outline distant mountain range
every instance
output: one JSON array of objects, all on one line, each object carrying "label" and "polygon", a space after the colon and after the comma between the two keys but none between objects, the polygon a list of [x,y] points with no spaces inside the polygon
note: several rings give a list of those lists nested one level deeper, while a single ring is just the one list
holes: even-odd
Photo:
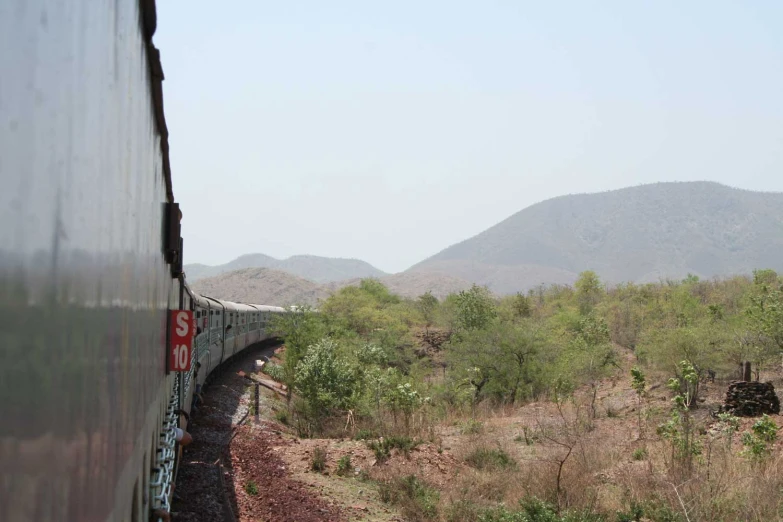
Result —
[{"label": "distant mountain range", "polygon": [[286,272],[317,283],[325,283],[355,278],[380,277],[388,274],[361,260],[323,257],[307,255],[297,255],[281,260],[260,253],[243,255],[226,264],[215,266],[211,266],[200,264],[186,264],[184,268],[188,281],[193,282],[207,277],[211,277],[236,270],[247,268],[269,268]]},{"label": "distant mountain range", "polygon": [[332,293],[322,285],[296,276],[286,272],[267,268],[243,268],[215,276],[201,279],[190,283],[192,289],[197,292],[212,297],[236,302],[282,306],[298,305],[305,304],[316,305],[320,299],[324,299]]},{"label": "distant mountain range", "polygon": [[[652,282],[667,278],[680,279],[691,273],[703,278],[750,273],[753,269],[768,268],[783,271],[783,194],[745,191],[710,182],[682,182],[645,185],[601,193],[561,196],[528,207],[476,236],[449,247],[399,274],[388,275],[363,261],[298,255],[281,261],[262,254],[248,254],[222,266],[186,265],[185,270],[189,282],[249,267],[273,269],[306,279],[305,283],[255,271],[243,271],[209,282],[215,297],[230,299],[239,278],[248,278],[248,284],[289,286],[290,292],[261,294],[263,304],[296,304],[301,297],[316,300],[345,285],[356,284],[364,277],[380,278],[393,292],[413,298],[429,290],[441,297],[475,283],[488,286],[496,294],[507,294],[545,284],[572,284],[582,270],[594,270],[607,282]],[[228,286],[222,291],[220,280]]]},{"label": "distant mountain range", "polygon": [[[344,286],[359,285],[361,278],[352,279],[324,284],[320,284],[283,271],[267,268],[242,268],[210,277],[200,279],[190,283],[192,290],[207,296],[238,302],[283,306],[309,304],[314,306]],[[441,299],[450,293],[469,288],[471,283],[447,275],[431,273],[411,274],[403,273],[379,278],[391,291],[404,297],[414,298],[428,291]]]},{"label": "distant mountain range", "polygon": [[448,248],[411,268],[408,272],[440,272],[488,286],[497,293],[508,293],[526,289],[542,283],[572,283],[580,271],[592,269],[608,282],[649,282],[667,278],[679,279],[690,273],[703,277],[749,274],[755,268],[783,269],[783,194],[745,191],[710,182],[682,182],[645,185],[602,193],[562,196],[530,206],[476,236]]}]

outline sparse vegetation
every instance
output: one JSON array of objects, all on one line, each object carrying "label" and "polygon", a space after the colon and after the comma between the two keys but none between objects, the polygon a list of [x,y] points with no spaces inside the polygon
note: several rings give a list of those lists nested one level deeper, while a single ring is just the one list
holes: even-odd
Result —
[{"label": "sparse vegetation", "polygon": [[373,450],[375,457],[378,462],[382,462],[389,458],[393,449],[398,449],[401,453],[407,457],[410,451],[416,447],[420,442],[405,436],[390,436],[390,437],[369,441],[367,445],[369,449]]},{"label": "sparse vegetation", "polygon": [[473,435],[482,433],[484,429],[484,423],[476,419],[470,418],[463,425],[461,431],[464,434],[469,435]]},{"label": "sparse vegetation", "polygon": [[742,438],[742,442],[745,447],[744,453],[755,460],[760,461],[769,456],[771,450],[771,446],[777,439],[778,425],[767,415],[763,415],[763,417],[754,423],[750,431],[743,434]]},{"label": "sparse vegetation", "polygon": [[515,468],[517,464],[515,460],[506,452],[499,448],[477,447],[468,454],[465,458],[465,462],[473,468],[481,470],[505,470]]},{"label": "sparse vegetation", "polygon": [[313,451],[310,461],[310,466],[311,470],[316,472],[323,473],[326,469],[327,454],[325,449],[320,446],[316,446]]},{"label": "sparse vegetation", "polygon": [[275,414],[274,416],[277,421],[284,425],[288,425],[288,412],[285,410],[278,410]]},{"label": "sparse vegetation", "polygon": [[423,482],[414,475],[409,475],[383,481],[379,485],[379,493],[383,502],[394,504],[400,507],[403,515],[411,522],[436,520],[438,516],[438,507],[439,493],[429,485]]},{"label": "sparse vegetation", "polygon": [[253,496],[257,496],[259,492],[258,487],[254,481],[250,480],[245,485],[245,492],[249,495]]},{"label": "sparse vegetation", "polygon": [[337,469],[337,474],[343,476],[348,474],[354,469],[351,462],[351,458],[349,455],[345,455],[339,459]]},{"label": "sparse vegetation", "polygon": [[637,461],[641,461],[646,459],[648,455],[647,449],[645,448],[637,448],[632,452],[632,456],[633,460]]},{"label": "sparse vegetation", "polygon": [[[553,286],[498,299],[478,286],[438,301],[428,294],[416,300],[400,299],[375,280],[340,290],[314,312],[298,316],[307,326],[286,348],[280,369],[295,394],[286,418],[304,436],[364,440],[382,470],[396,454],[412,458],[411,449],[428,440],[443,458],[456,443],[459,465],[471,469],[458,480],[447,480],[445,486],[426,485],[421,475],[382,481],[381,496],[413,520],[606,520],[773,520],[783,506],[775,492],[783,487],[783,470],[762,464],[781,458],[775,446],[778,426],[770,416],[750,426],[726,413],[711,418],[703,401],[714,401],[742,361],[751,360],[758,376],[779,376],[771,362],[780,355],[773,323],[780,277],[767,270],[751,278],[704,281],[694,276],[656,284],[607,286],[592,272],[583,273],[576,287]],[[418,349],[416,332],[447,332],[438,348]],[[350,457],[337,461],[338,475],[351,469]],[[505,423],[502,418],[529,412],[520,422]],[[753,497],[752,511],[732,499]],[[454,438],[443,448],[444,429]],[[295,324],[280,324],[282,336]],[[625,471],[629,457],[638,463]],[[362,477],[378,476],[363,468]],[[441,465],[439,473],[453,473]]]}]

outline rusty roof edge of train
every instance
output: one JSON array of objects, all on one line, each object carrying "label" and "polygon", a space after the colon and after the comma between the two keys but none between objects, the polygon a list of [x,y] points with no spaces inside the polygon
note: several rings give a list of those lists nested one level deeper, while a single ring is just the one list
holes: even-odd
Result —
[{"label": "rusty roof edge of train", "polygon": [[156,4],[155,0],[139,0],[142,27],[147,48],[147,55],[151,80],[151,90],[153,102],[155,120],[159,134],[163,165],[163,170],[166,187],[167,199],[170,203],[174,201],[169,152],[168,131],[164,113],[162,84],[164,77],[159,51],[151,41],[156,30],[157,23]]}]

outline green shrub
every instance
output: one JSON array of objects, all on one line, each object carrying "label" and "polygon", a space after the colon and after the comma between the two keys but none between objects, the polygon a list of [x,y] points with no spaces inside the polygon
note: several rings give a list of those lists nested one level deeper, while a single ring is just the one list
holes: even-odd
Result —
[{"label": "green shrub", "polygon": [[530,498],[520,501],[520,510],[511,510],[505,507],[487,509],[476,517],[477,522],[601,522],[605,521],[605,517],[586,511],[574,511],[558,513],[553,505],[535,498]]},{"label": "green shrub", "polygon": [[390,456],[391,450],[396,448],[407,457],[410,451],[420,444],[418,440],[403,436],[390,436],[390,437],[373,440],[367,443],[368,448],[372,450],[378,462],[383,462]]},{"label": "green shrub", "polygon": [[470,419],[464,423],[461,430],[462,434],[478,434],[483,432],[484,427],[484,423],[475,419]]},{"label": "green shrub", "polygon": [[446,522],[476,522],[485,510],[470,500],[463,499],[449,505],[446,511]]},{"label": "green shrub", "polygon": [[376,438],[377,436],[375,432],[369,429],[363,428],[358,431],[354,436],[354,440],[367,440]]},{"label": "green shrub", "polygon": [[332,340],[325,338],[309,347],[307,353],[296,366],[295,384],[297,392],[306,403],[312,416],[320,418],[327,415],[330,410],[348,408],[351,404],[356,390],[359,383],[357,379],[356,370],[353,366],[345,357],[341,356],[337,344]]},{"label": "green shrub", "polygon": [[437,491],[413,475],[382,481],[379,485],[380,498],[383,502],[397,505],[406,519],[413,522],[420,521],[434,520],[438,518],[437,506],[439,499],[439,495]]},{"label": "green shrub", "polygon": [[353,468],[351,461],[350,455],[345,455],[339,459],[337,469],[337,475],[346,475],[350,473]]},{"label": "green shrub", "polygon": [[264,364],[263,372],[274,380],[280,382],[284,382],[285,375],[283,367],[277,364],[269,362],[265,366]]},{"label": "green shrub", "polygon": [[751,429],[751,432],[744,433],[742,437],[742,442],[745,447],[743,454],[756,460],[760,460],[767,456],[771,451],[771,447],[777,438],[778,427],[774,421],[765,414],[762,418],[755,422]]},{"label": "green shrub", "polygon": [[633,460],[637,461],[641,461],[646,459],[648,455],[646,448],[638,448],[633,451],[632,456]]},{"label": "green shrub", "polygon": [[632,501],[629,510],[626,512],[617,512],[617,522],[637,522],[641,521],[645,513],[642,505]]},{"label": "green shrub", "polygon": [[259,492],[258,488],[255,482],[251,480],[246,483],[244,488],[246,493],[249,495],[253,496],[257,496]]},{"label": "green shrub", "polygon": [[274,416],[276,420],[280,423],[284,425],[288,425],[288,412],[285,410],[280,410],[276,412],[275,412]]},{"label": "green shrub", "polygon": [[318,472],[322,472],[326,470],[326,463],[327,455],[325,449],[319,446],[314,448],[310,463],[312,470]]},{"label": "green shrub", "polygon": [[479,447],[474,450],[465,457],[465,462],[473,468],[481,470],[514,469],[517,465],[516,461],[501,449],[492,449],[484,447]]}]

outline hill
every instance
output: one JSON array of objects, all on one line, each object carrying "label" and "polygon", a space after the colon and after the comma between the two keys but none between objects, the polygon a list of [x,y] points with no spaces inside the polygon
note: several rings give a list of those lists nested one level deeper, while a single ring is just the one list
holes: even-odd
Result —
[{"label": "hill", "polygon": [[[391,292],[400,296],[414,299],[429,291],[440,300],[450,294],[470,288],[472,283],[454,276],[443,273],[433,272],[404,272],[378,278]],[[346,286],[358,286],[362,278],[357,278],[349,280],[334,282],[326,286],[331,292]]]},{"label": "hill", "polygon": [[542,283],[571,283],[580,271],[592,269],[609,282],[637,281],[642,282],[656,281],[662,278],[681,278],[690,273],[703,277],[748,273],[756,268],[783,269],[783,194],[745,191],[710,182],[689,182],[685,183],[657,183],[601,193],[562,196],[530,206],[474,237],[452,246],[409,269],[410,273],[437,272],[488,285],[496,293],[508,293],[533,287]]},{"label": "hill", "polygon": [[190,283],[193,290],[197,292],[208,296],[237,302],[283,306],[298,304],[309,304],[316,305],[318,300],[328,297],[330,292],[321,285],[282,271],[266,268],[244,268],[215,276],[201,279]]},{"label": "hill", "polygon": [[[243,268],[211,277],[203,278],[194,282],[187,280],[194,291],[208,296],[237,302],[283,306],[302,304],[317,305],[319,300],[325,299],[341,288],[352,285],[358,285],[362,278],[357,278],[323,284],[316,283],[280,270],[265,268]],[[379,278],[392,292],[404,297],[415,298],[430,290],[437,298],[442,298],[450,293],[469,288],[471,283],[448,275],[426,272],[422,273],[403,273]]]},{"label": "hill", "polygon": [[297,255],[281,260],[262,254],[245,254],[226,264],[214,266],[199,264],[188,264],[184,266],[188,281],[194,282],[203,278],[215,276],[235,270],[246,268],[270,268],[283,271],[319,283],[324,283],[354,278],[379,277],[386,275],[384,272],[363,261],[354,259],[332,258],[307,255]]}]

